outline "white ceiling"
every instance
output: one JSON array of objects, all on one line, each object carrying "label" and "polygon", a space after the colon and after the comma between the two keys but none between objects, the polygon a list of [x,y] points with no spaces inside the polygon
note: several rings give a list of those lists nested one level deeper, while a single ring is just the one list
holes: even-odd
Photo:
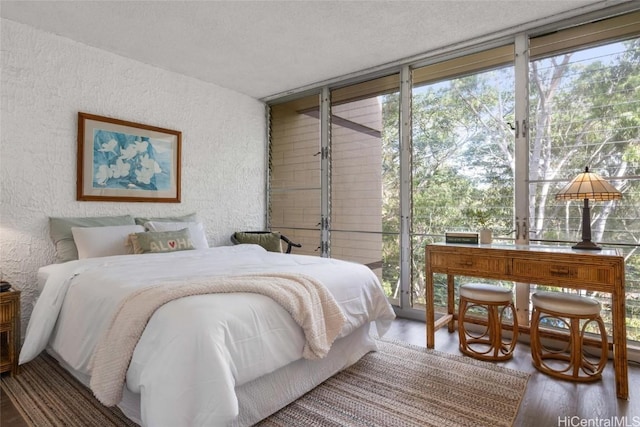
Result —
[{"label": "white ceiling", "polygon": [[219,85],[260,99],[437,50],[441,48],[508,31],[531,22],[545,23],[553,19],[573,16],[624,2],[607,0],[569,0],[381,1],[84,1],[2,1],[0,5],[0,14],[4,18],[25,24],[142,62]]}]

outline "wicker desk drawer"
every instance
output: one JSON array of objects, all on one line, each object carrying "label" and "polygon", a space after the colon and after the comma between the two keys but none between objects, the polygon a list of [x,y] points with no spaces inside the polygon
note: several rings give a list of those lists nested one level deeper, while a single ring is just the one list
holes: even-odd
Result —
[{"label": "wicker desk drawer", "polygon": [[615,278],[615,272],[613,267],[606,265],[553,262],[518,259],[513,259],[513,275],[520,278],[524,281],[530,281],[535,282],[537,278],[546,281],[553,280],[557,280],[559,283],[566,280],[575,283],[605,285],[613,283]]},{"label": "wicker desk drawer", "polygon": [[463,254],[455,254],[433,253],[431,263],[432,268],[449,271],[450,270],[460,272],[460,274],[466,273],[472,275],[474,272],[479,273],[490,273],[507,274],[508,259],[499,257],[475,256]]}]

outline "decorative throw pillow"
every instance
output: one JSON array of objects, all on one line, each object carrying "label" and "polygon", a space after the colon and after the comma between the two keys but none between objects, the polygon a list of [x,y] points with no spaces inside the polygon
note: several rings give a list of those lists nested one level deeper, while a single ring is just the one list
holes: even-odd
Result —
[{"label": "decorative throw pillow", "polygon": [[204,228],[202,223],[198,222],[163,222],[152,221],[144,223],[145,229],[156,232],[163,231],[175,231],[188,228],[193,245],[195,249],[208,249],[209,247]]},{"label": "decorative throw pillow", "polygon": [[193,250],[194,247],[190,237],[190,233],[188,227],[177,231],[149,232],[134,233],[130,234],[129,238],[133,248],[133,252],[136,254],[169,252],[187,250]]},{"label": "decorative throw pillow", "polygon": [[282,252],[281,241],[281,236],[279,232],[259,232],[255,233],[247,232],[236,232],[234,235],[235,239],[240,243],[260,245],[268,251],[275,252]]},{"label": "decorative throw pillow", "polygon": [[95,217],[49,217],[50,236],[55,248],[55,263],[61,263],[78,259],[78,252],[71,229],[73,227],[95,227],[125,225],[135,225],[134,218],[128,214],[121,216]]},{"label": "decorative throw pillow", "polygon": [[122,225],[118,226],[88,227],[71,227],[71,230],[75,244],[77,248],[79,259],[93,258],[116,255],[124,255],[128,254],[127,242],[129,234],[144,231],[144,227],[137,225]]},{"label": "decorative throw pillow", "polygon": [[181,216],[160,217],[156,218],[136,217],[135,220],[135,224],[142,225],[148,222],[197,222],[197,217],[196,213],[193,213]]}]

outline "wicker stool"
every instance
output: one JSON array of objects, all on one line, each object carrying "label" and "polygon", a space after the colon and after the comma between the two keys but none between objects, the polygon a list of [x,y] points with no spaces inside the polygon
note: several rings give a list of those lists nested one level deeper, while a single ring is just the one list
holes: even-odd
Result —
[{"label": "wicker stool", "polygon": [[[593,299],[573,294],[545,292],[539,292],[532,295],[532,301],[533,309],[531,323],[531,348],[533,363],[538,370],[556,378],[581,382],[589,382],[601,379],[601,374],[607,362],[608,352],[607,335],[603,321],[600,315],[601,306],[599,302]],[[544,347],[540,340],[540,323],[546,319],[555,320],[564,324],[569,328],[568,341],[564,349],[552,349]],[[601,340],[600,348],[601,352],[600,357],[589,357],[583,350],[583,342],[586,328],[592,322],[596,323],[599,329]],[[553,361],[551,367],[547,360]],[[579,324],[583,321],[582,328]]]},{"label": "wicker stool", "polygon": [[[518,326],[513,303],[511,290],[501,287],[487,284],[471,283],[460,287],[460,294],[458,321],[459,349],[462,353],[475,358],[488,361],[500,361],[510,359],[516,344],[518,332]],[[464,322],[468,320],[467,312],[474,308],[479,308],[487,314],[487,326],[483,332],[476,334],[467,330]],[[513,321],[513,332],[510,342],[502,339],[502,323],[506,309],[511,310]]]}]

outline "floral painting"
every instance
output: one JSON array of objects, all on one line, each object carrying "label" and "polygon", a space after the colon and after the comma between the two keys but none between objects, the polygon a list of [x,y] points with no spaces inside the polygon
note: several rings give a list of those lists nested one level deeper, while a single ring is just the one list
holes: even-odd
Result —
[{"label": "floral painting", "polygon": [[79,113],[79,200],[126,201],[179,201],[179,164],[180,136],[179,132],[113,119]]},{"label": "floral painting", "polygon": [[94,137],[94,187],[138,189],[149,190],[167,190],[170,185],[171,159],[171,144],[166,141],[132,135],[101,130],[96,130]]}]

